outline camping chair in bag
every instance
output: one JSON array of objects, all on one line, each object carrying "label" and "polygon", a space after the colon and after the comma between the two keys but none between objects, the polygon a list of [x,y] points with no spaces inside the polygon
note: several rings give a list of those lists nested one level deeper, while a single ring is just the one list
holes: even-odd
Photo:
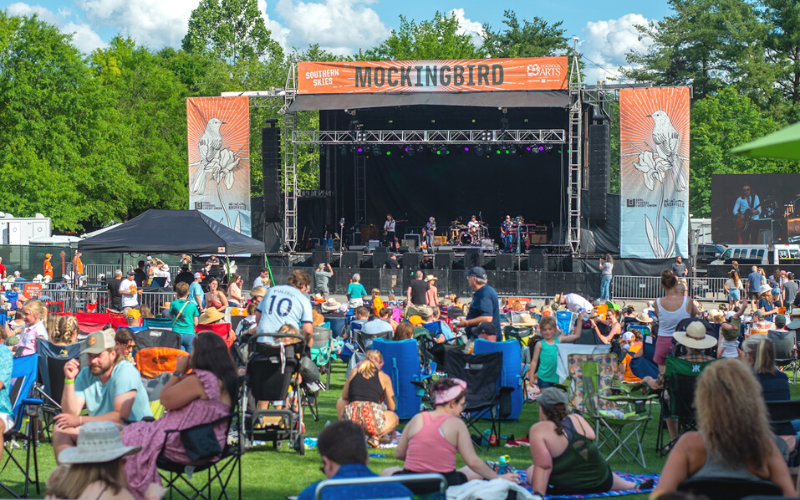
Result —
[{"label": "camping chair in bag", "polygon": [[[617,453],[627,461],[631,459],[638,463],[641,467],[646,468],[644,453],[642,442],[648,423],[652,418],[647,402],[655,400],[658,396],[654,394],[643,396],[611,395],[611,386],[605,384],[614,379],[617,367],[616,357],[608,353],[602,363],[596,361],[581,362],[580,389],[577,383],[574,390],[583,390],[583,406],[582,413],[585,419],[595,427],[597,446],[601,451],[606,444],[611,449],[605,457],[608,461]],[[632,441],[631,447],[627,444]],[[619,406],[624,404],[628,407]]]},{"label": "camping chair in bag", "polygon": [[[227,490],[231,480],[235,478],[238,499],[241,500],[241,458],[245,451],[245,439],[243,433],[244,412],[238,404],[241,399],[239,394],[233,394],[234,407],[231,413],[218,419],[181,430],[167,430],[164,444],[156,462],[164,487],[170,491],[171,500],[173,491],[186,500],[218,500],[230,498]],[[169,459],[166,455],[166,446],[172,434],[178,434],[178,438],[191,462],[185,463]],[[225,426],[225,441],[222,447],[216,437],[215,428],[221,425]],[[205,481],[198,487],[192,476],[203,472],[207,473]],[[212,497],[215,488],[219,486],[219,494]],[[241,380],[237,384],[237,390],[241,391]],[[185,487],[187,491],[183,490],[178,486]],[[235,428],[235,432],[230,431]]]},{"label": "camping chair in bag", "polygon": [[[36,382],[38,363],[38,355],[33,354],[26,356],[14,358],[12,372],[12,385],[9,389],[9,394],[12,405],[12,414],[15,424],[12,429],[6,429],[4,436],[4,458],[0,474],[4,471],[11,461],[23,475],[24,487],[22,495],[18,494],[0,480],[0,487],[8,492],[12,498],[27,498],[30,484],[35,484],[36,494],[40,494],[37,451],[38,445],[38,419],[39,407],[43,404],[43,400],[29,398]],[[14,454],[15,448],[19,453],[25,452],[24,464]],[[34,476],[30,475],[31,455],[33,455]],[[12,445],[18,441],[24,441],[24,446],[20,447]]]},{"label": "camping chair in bag", "polygon": [[395,412],[400,420],[407,420],[419,413],[424,389],[419,387],[418,382],[422,382],[430,377],[437,367],[434,362],[428,370],[421,369],[417,341],[410,339],[399,341],[395,341],[379,338],[374,340],[373,349],[380,351],[384,359],[383,370],[391,378],[396,400],[396,407]]},{"label": "camping chair in bag", "polygon": [[483,418],[491,421],[491,435],[500,436],[501,428],[500,418],[507,418],[512,412],[510,396],[515,387],[499,386],[502,373],[503,361],[503,353],[499,352],[480,354],[468,354],[458,351],[448,351],[445,357],[445,371],[449,377],[454,377],[464,380],[467,384],[467,393],[465,406],[461,413],[466,425],[479,435],[483,434],[477,427],[478,420]]},{"label": "camping chair in bag", "polygon": [[[661,393],[661,412],[657,437],[656,450],[661,456],[665,456],[680,436],[685,432],[696,429],[696,419],[693,404],[697,379],[705,368],[714,361],[702,362],[693,362],[677,358],[673,356],[667,356],[664,377],[665,388]],[[668,431],[666,424],[666,418],[672,418],[677,420],[678,428],[678,435],[674,441],[665,442],[664,433]]]}]

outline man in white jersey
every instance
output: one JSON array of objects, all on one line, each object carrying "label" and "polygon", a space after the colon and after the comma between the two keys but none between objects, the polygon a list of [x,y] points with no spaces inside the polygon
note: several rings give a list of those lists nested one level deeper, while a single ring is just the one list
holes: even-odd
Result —
[{"label": "man in white jersey", "polygon": [[[267,293],[258,305],[255,316],[258,334],[277,333],[281,326],[288,324],[298,327],[305,336],[308,347],[312,346],[313,330],[312,308],[310,300],[306,294],[309,292],[311,279],[307,273],[296,269],[287,280],[287,285],[276,286],[268,289]],[[263,337],[258,341],[266,343],[276,343],[272,337]]]}]

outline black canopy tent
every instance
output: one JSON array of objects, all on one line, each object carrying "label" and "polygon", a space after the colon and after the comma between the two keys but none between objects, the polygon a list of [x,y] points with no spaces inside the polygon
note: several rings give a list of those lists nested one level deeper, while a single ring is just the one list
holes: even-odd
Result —
[{"label": "black canopy tent", "polygon": [[265,246],[263,242],[246,236],[215,221],[196,210],[162,210],[152,209],[117,227],[79,242],[78,249],[82,252],[160,253],[179,254],[216,254],[223,255],[250,254],[265,254]]}]

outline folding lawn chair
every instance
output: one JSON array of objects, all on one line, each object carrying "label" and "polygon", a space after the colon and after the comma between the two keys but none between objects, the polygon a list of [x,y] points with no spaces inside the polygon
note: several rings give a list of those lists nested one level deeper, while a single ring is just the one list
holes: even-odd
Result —
[{"label": "folding lawn chair", "polygon": [[[696,429],[697,424],[693,405],[697,379],[705,368],[714,361],[704,362],[691,362],[671,356],[666,357],[666,369],[664,374],[665,388],[661,393],[661,411],[656,446],[656,450],[661,456],[665,456],[680,436],[685,432]],[[667,431],[666,418],[672,418],[677,420],[678,428],[678,435],[674,441],[665,442],[664,435]]]},{"label": "folding lawn chair", "polygon": [[[796,435],[792,423],[794,421],[800,419],[800,400],[787,400],[785,401],[766,401],[766,405],[770,419],[770,423],[772,431],[776,436],[789,435]],[[800,458],[800,451],[796,446],[786,459],[790,467],[796,467],[797,463]]]},{"label": "folding lawn chair", "polygon": [[207,331],[213,332],[220,336],[225,342],[227,347],[230,348],[235,339],[229,334],[232,331],[230,323],[218,323],[214,324],[195,325],[195,333],[199,333]]},{"label": "folding lawn chair", "polygon": [[512,413],[510,395],[515,387],[498,386],[502,375],[503,359],[503,354],[499,352],[480,354],[468,354],[458,351],[448,351],[445,357],[445,371],[450,377],[454,377],[464,380],[467,384],[467,391],[466,402],[462,415],[467,426],[475,431],[479,435],[483,434],[477,427],[478,420],[488,418],[491,422],[491,435],[500,436],[501,430],[500,418],[506,418]]},{"label": "folding lawn chair", "polygon": [[529,365],[531,360],[531,353],[535,345],[534,331],[532,327],[522,327],[518,326],[508,325],[503,328],[504,339],[512,339],[516,340],[520,346],[522,361],[525,365]]},{"label": "folding lawn chair", "polygon": [[498,381],[498,391],[500,387],[512,387],[513,390],[510,395],[511,411],[509,415],[503,417],[503,419],[516,421],[520,416],[524,402],[525,390],[524,382],[527,365],[523,368],[521,361],[521,351],[519,343],[515,340],[509,340],[502,342],[493,342],[482,339],[476,339],[473,352],[476,355],[485,353],[498,352],[502,353],[503,357],[503,362],[500,379]]},{"label": "folding lawn chair", "polygon": [[163,318],[143,318],[143,326],[148,329],[162,329],[171,330],[174,323],[173,319]]},{"label": "folding lawn chair", "polygon": [[326,373],[326,381],[323,389],[326,390],[330,385],[330,378],[331,366],[334,355],[333,350],[333,337],[331,329],[321,326],[315,326],[313,332],[313,346],[310,350],[311,358],[318,367]]},{"label": "folding lawn chair", "polygon": [[90,313],[78,312],[74,315],[78,323],[78,328],[80,332],[86,334],[105,329],[111,322],[111,315],[107,313]]},{"label": "folding lawn chair", "polygon": [[373,348],[381,352],[384,359],[383,370],[391,378],[396,400],[396,413],[401,420],[407,420],[419,413],[422,402],[423,390],[417,383],[422,382],[430,377],[437,367],[434,362],[427,371],[421,368],[417,341],[410,339],[399,341],[395,341],[379,338],[373,341]]},{"label": "folding lawn chair", "polygon": [[[164,486],[170,491],[170,500],[173,492],[186,500],[214,500],[229,499],[228,487],[233,479],[237,488],[238,500],[242,498],[241,458],[246,449],[243,431],[244,412],[237,403],[241,400],[240,395],[232,395],[235,402],[231,413],[214,421],[200,424],[183,430],[166,430],[167,437],[156,460],[157,467]],[[173,460],[167,457],[167,443],[182,443],[187,455],[192,461],[187,463]],[[225,442],[220,446],[216,432],[221,427],[225,428]],[[203,472],[208,473],[202,485],[198,486],[196,476]],[[213,497],[215,488],[219,488],[219,494]],[[236,386],[241,392],[241,380]]]},{"label": "folding lawn chair", "polygon": [[557,311],[556,316],[557,325],[559,329],[565,335],[570,335],[572,331],[575,321],[575,316],[572,312],[567,310]]},{"label": "folding lawn chair", "polygon": [[[580,384],[575,384],[575,391],[582,390],[583,416],[589,423],[594,425],[598,450],[608,445],[611,449],[605,457],[608,461],[617,453],[627,461],[631,459],[638,463],[641,467],[646,468],[644,453],[642,442],[648,424],[652,417],[649,402],[658,398],[656,394],[642,396],[612,395],[609,381],[613,380],[617,365],[616,358],[609,353],[601,363],[596,361],[581,362]],[[631,447],[627,444],[632,441]]]},{"label": "folding lawn chair", "polygon": [[740,500],[751,495],[775,495],[782,498],[782,489],[770,481],[764,480],[743,479],[732,474],[718,477],[690,477],[678,485],[677,491],[693,494],[700,498],[706,498],[710,500]]},{"label": "folding lawn chair", "polygon": [[39,339],[37,343],[38,367],[41,382],[35,385],[36,394],[45,402],[42,407],[44,420],[48,431],[52,421],[51,417],[61,413],[61,407],[60,403],[64,386],[64,366],[69,360],[80,358],[80,343],[75,343],[64,346],[57,346],[48,341]]},{"label": "folding lawn chair", "polygon": [[181,335],[171,330],[155,329],[146,329],[134,333],[137,349],[142,349],[154,347],[162,347],[176,349],[181,349]]},{"label": "folding lawn chair", "polygon": [[[4,471],[11,461],[22,474],[24,483],[22,496],[18,494],[6,484],[0,481],[0,487],[9,493],[12,498],[28,498],[29,484],[35,484],[36,494],[40,494],[37,451],[38,445],[38,419],[39,407],[43,404],[43,400],[30,398],[37,377],[38,355],[33,354],[26,356],[14,358],[11,377],[12,383],[9,394],[12,405],[12,413],[15,423],[14,428],[5,430],[4,437],[4,462],[0,472]],[[24,464],[14,454],[15,449],[21,453],[25,450]],[[31,454],[33,458],[34,474],[31,478],[30,470]],[[11,444],[22,440],[25,446],[17,447]]]},{"label": "folding lawn chair", "polygon": [[797,378],[798,362],[795,349],[796,345],[796,333],[792,330],[784,332],[771,330],[767,334],[767,338],[771,340],[775,347],[775,364],[783,371],[791,370],[793,383],[796,384]]}]

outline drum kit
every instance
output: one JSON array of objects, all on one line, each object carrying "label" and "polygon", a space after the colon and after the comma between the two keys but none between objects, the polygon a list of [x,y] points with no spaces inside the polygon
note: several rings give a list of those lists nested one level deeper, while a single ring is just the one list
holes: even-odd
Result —
[{"label": "drum kit", "polygon": [[452,221],[448,229],[448,245],[459,246],[480,246],[481,240],[488,239],[489,235],[488,226],[482,222],[479,222],[477,227],[470,227],[459,220]]}]

